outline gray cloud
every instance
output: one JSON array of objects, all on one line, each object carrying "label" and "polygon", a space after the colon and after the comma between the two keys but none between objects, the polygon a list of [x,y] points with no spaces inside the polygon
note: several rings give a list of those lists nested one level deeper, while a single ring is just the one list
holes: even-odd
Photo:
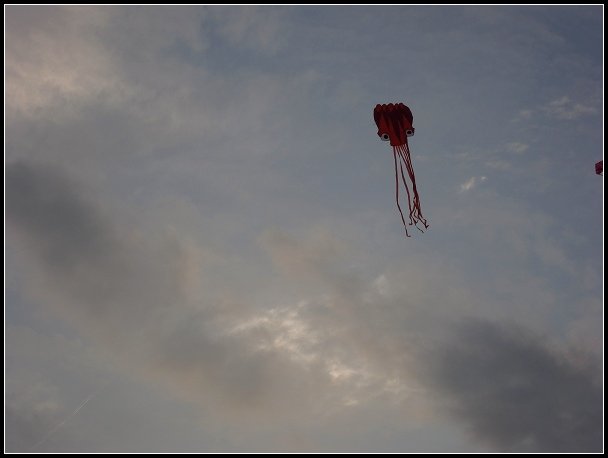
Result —
[{"label": "gray cloud", "polygon": [[6,188],[7,214],[10,222],[17,227],[26,229],[25,233],[31,242],[36,243],[46,262],[54,268],[62,271],[72,268],[75,258],[99,258],[109,251],[116,251],[116,242],[101,215],[91,209],[83,198],[79,196],[78,190],[60,174],[56,167],[37,167],[22,161],[7,165]]},{"label": "gray cloud", "polygon": [[424,378],[442,398],[445,407],[477,437],[501,451],[534,452],[598,452],[602,450],[602,383],[587,369],[576,364],[547,347],[541,340],[522,328],[471,319],[450,329],[447,340],[424,356]]},{"label": "gray cloud", "polygon": [[29,266],[34,289],[43,303],[52,304],[64,313],[65,318],[76,323],[80,331],[101,341],[125,363],[157,378],[178,384],[195,398],[207,399],[209,390],[235,406],[257,400],[269,393],[284,364],[275,354],[256,351],[245,338],[225,336],[221,330],[213,331],[213,321],[221,315],[221,309],[190,299],[184,279],[192,276],[188,269],[196,269],[188,259],[185,247],[176,239],[169,237],[154,239],[147,234],[118,225],[97,201],[83,197],[84,192],[56,168],[20,162],[7,165],[6,182],[7,218],[22,246],[32,254],[33,264]]},{"label": "gray cloud", "polygon": [[[106,365],[132,381],[127,394],[83,408],[77,419],[91,414],[86,435],[75,422],[55,437],[55,451],[304,450],[474,451],[479,442],[461,434],[467,428],[491,450],[547,450],[551,426],[561,433],[560,449],[583,448],[597,440],[597,412],[590,407],[598,392],[593,376],[519,329],[475,321],[465,330],[452,321],[473,316],[524,323],[532,332],[548,334],[557,347],[580,344],[579,357],[595,362],[602,340],[601,266],[596,247],[601,227],[595,224],[570,225],[572,211],[596,213],[602,196],[573,173],[570,151],[594,155],[602,135],[591,102],[601,90],[601,21],[595,11],[504,9],[457,8],[449,18],[434,8],[303,9],[231,7],[9,7],[6,28],[6,165],[7,323],[22,324],[7,341],[7,443],[21,451],[86,399]],[[404,241],[395,218],[390,161],[376,142],[368,109],[380,100],[393,100],[398,91],[415,110],[418,130],[415,162],[433,229],[422,237]],[[534,402],[504,404],[513,397],[500,372],[475,352],[475,343],[491,352],[522,381],[527,398],[552,377],[560,388],[581,400],[578,406],[563,400],[551,411],[542,392]],[[98,356],[79,352],[70,371],[63,370],[65,350],[51,350],[48,342],[65,335],[61,349],[81,340]],[[512,423],[516,415],[544,419],[543,408],[551,417],[525,437]],[[493,184],[482,192],[454,193],[460,183],[471,189],[485,173]],[[505,115],[528,107],[517,132],[504,126]],[[486,410],[470,394],[471,386],[485,393]],[[555,119],[577,121],[566,137]],[[539,363],[518,355],[525,348]],[[534,144],[534,154],[510,154],[520,152]],[[571,95],[547,105],[558,93]],[[83,376],[89,363],[99,371]],[[448,349],[462,365],[454,368]],[[572,24],[587,23],[584,34]],[[478,379],[466,381],[469,367]]]},{"label": "gray cloud", "polygon": [[172,271],[180,262],[180,249],[177,243],[168,239],[157,245],[151,243],[139,232],[117,227],[109,216],[87,191],[62,173],[57,167],[36,165],[21,161],[6,166],[6,202],[7,222],[14,227],[22,247],[35,255],[38,285],[47,285],[50,296],[45,299],[57,304],[77,320],[85,320],[101,330],[111,328],[115,333],[115,337],[128,338],[132,326],[145,320],[148,315],[185,300],[180,279],[186,272]]},{"label": "gray cloud", "polygon": [[[368,285],[355,275],[345,275],[335,260],[336,248],[327,237],[316,236],[317,242],[300,242],[275,234],[266,239],[277,262],[287,265],[283,270],[303,281],[303,276],[316,276],[331,287],[330,311],[308,317],[317,329],[335,320],[340,330],[338,341],[327,348],[350,347],[364,365],[385,377],[397,380],[406,397],[423,394],[440,411],[448,412],[474,437],[496,451],[562,452],[596,452],[602,450],[602,388],[593,354],[586,351],[567,353],[543,340],[531,329],[511,324],[497,324],[481,318],[481,311],[475,313],[467,302],[471,299],[459,292],[458,284],[448,283],[449,273],[435,271],[427,264],[421,269],[433,278],[442,278],[445,286],[437,288],[423,278],[417,278],[415,271],[393,272]],[[402,408],[412,408],[407,402]]]},{"label": "gray cloud", "polygon": [[[29,399],[9,398],[5,406],[5,434],[6,440],[5,444],[7,452],[32,451],[34,445],[50,431],[57,421],[57,413],[58,407],[52,403],[43,401],[39,402]],[[9,396],[15,394],[9,392]]]},{"label": "gray cloud", "polygon": [[[430,414],[428,409],[436,401],[476,436],[496,450],[523,451],[596,451],[601,444],[601,388],[589,371],[578,368],[520,329],[476,320],[454,327],[453,320],[467,316],[467,296],[452,279],[444,278],[445,288],[437,289],[423,277],[441,275],[428,264],[420,275],[416,269],[383,275],[368,283],[360,273],[342,267],[351,254],[347,246],[322,229],[303,239],[278,231],[268,232],[261,240],[285,280],[306,286],[307,301],[257,311],[250,307],[209,303],[194,284],[180,281],[203,267],[190,263],[185,252],[196,249],[175,236],[156,236],[127,227],[109,208],[57,168],[22,162],[8,164],[6,176],[7,220],[15,236],[31,252],[34,266],[28,265],[29,285],[43,304],[56,306],[82,333],[100,343],[118,364],[160,385],[169,386],[187,400],[221,407],[221,417],[236,411],[245,423],[263,418],[292,418],[305,411],[343,416],[345,408],[365,412],[371,405],[384,405],[388,412],[408,411],[409,423]],[[447,302],[447,308],[416,305]],[[12,425],[22,432],[18,415]]]},{"label": "gray cloud", "polygon": [[[313,283],[327,275],[322,288],[329,286],[333,294],[331,303],[314,301],[258,310],[239,304],[212,303],[193,285],[182,282],[199,268],[186,254],[197,249],[175,236],[154,235],[154,231],[129,226],[100,196],[93,194],[58,167],[22,161],[6,165],[7,219],[12,247],[20,251],[29,293],[48,311],[57,311],[119,368],[157,385],[167,387],[174,395],[199,405],[217,407],[214,420],[230,419],[231,424],[252,432],[281,419],[306,437],[304,448],[314,450],[321,446],[315,437],[322,435],[312,417],[324,422],[343,417],[344,409],[367,408],[369,401],[392,408],[392,392],[402,398],[402,384],[392,376],[375,375],[368,359],[380,350],[367,331],[362,342],[351,347],[357,339],[351,332],[360,326],[346,321],[345,302],[352,301],[360,311],[364,288],[350,288],[358,278],[336,271],[336,241],[326,233],[302,244],[292,237],[276,235],[269,239],[278,262],[296,262],[289,275],[311,274]],[[41,425],[32,420],[36,408],[22,404],[10,412],[12,447],[21,451],[35,439],[39,439],[61,415],[56,413]],[[294,448],[281,438],[264,441],[265,446]],[[20,375],[13,370],[9,375],[16,384]],[[331,311],[332,303],[339,307],[337,315]],[[346,349],[339,343],[346,339]],[[313,256],[305,254],[310,247]],[[324,447],[339,447],[328,443]]]},{"label": "gray cloud", "polygon": [[[313,426],[309,420],[321,414],[326,419],[343,414],[343,410],[367,406],[372,401],[391,409],[410,395],[386,363],[373,361],[394,338],[391,334],[375,343],[372,334],[386,321],[381,319],[370,327],[362,324],[370,317],[365,287],[356,287],[359,277],[338,268],[345,252],[331,235],[322,231],[305,242],[278,232],[267,237],[266,245],[279,267],[294,263],[285,273],[292,278],[307,276],[316,291],[331,290],[328,302],[315,296],[301,304],[288,303],[259,310],[237,303],[211,302],[199,291],[196,279],[201,266],[187,255],[197,250],[177,235],[156,234],[150,229],[129,226],[103,199],[72,179],[58,167],[22,161],[6,165],[7,220],[15,249],[20,249],[29,291],[45,309],[58,311],[84,337],[92,340],[117,365],[149,381],[167,387],[178,396],[201,405],[218,407],[215,419],[230,418],[233,423],[245,422],[249,427],[279,418],[288,419],[290,424]],[[306,448],[319,447],[313,438]],[[355,316],[347,310],[349,303],[355,307]],[[196,280],[183,283],[190,276]]]}]

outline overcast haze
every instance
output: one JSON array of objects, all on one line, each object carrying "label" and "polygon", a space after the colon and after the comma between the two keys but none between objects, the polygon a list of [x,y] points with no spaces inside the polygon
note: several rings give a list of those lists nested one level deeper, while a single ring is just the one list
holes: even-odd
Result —
[{"label": "overcast haze", "polygon": [[[358,451],[395,452],[601,452],[603,448],[603,178],[594,174],[594,163],[603,158],[603,6],[559,7],[239,7],[5,6],[5,451],[65,452]],[[376,103],[403,102],[412,109],[416,134],[409,141],[427,232],[406,237],[395,202],[392,150],[377,138],[372,112]]]}]

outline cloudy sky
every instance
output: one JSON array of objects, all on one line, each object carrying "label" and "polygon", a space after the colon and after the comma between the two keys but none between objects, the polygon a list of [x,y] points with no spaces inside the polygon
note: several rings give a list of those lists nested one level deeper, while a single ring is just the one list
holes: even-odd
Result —
[{"label": "cloudy sky", "polygon": [[[603,7],[88,7],[6,6],[5,23],[5,450],[16,452],[370,451],[382,452],[570,452],[603,450],[603,178],[594,174],[594,163],[603,158]],[[392,150],[378,139],[372,113],[376,103],[404,102],[413,110],[416,135],[409,141],[422,207],[430,229],[406,239],[395,201]]]}]

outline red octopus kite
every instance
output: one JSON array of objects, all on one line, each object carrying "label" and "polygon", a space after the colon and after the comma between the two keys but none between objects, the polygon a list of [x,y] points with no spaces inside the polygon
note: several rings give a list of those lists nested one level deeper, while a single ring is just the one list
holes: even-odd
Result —
[{"label": "red octopus kite", "polygon": [[603,161],[604,160],[600,161],[595,164],[595,168],[596,174],[601,175],[603,174]]},{"label": "red octopus kite", "polygon": [[[393,148],[395,169],[396,201],[407,236],[410,236],[407,229],[407,225],[413,225],[424,233],[417,223],[423,224],[425,229],[429,227],[426,220],[422,215],[415,177],[410,155],[407,138],[413,136],[415,131],[413,127],[413,116],[411,110],[402,103],[377,104],[374,110],[374,119],[378,129],[377,133],[381,140],[388,141]],[[409,223],[406,223],[399,201],[399,171],[407,194],[409,211]],[[408,173],[412,188],[410,192],[404,172],[404,166]],[[399,156],[399,170],[397,166]]]}]

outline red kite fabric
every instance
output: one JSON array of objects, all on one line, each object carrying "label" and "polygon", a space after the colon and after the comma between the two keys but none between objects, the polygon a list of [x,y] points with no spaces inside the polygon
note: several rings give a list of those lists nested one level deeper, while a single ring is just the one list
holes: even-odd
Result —
[{"label": "red kite fabric", "polygon": [[[393,148],[395,169],[396,201],[407,236],[410,236],[407,229],[407,225],[413,225],[422,232],[424,232],[417,224],[423,224],[425,229],[429,226],[421,211],[420,200],[417,189],[407,138],[413,136],[415,131],[413,127],[413,116],[411,110],[402,103],[377,104],[374,110],[374,119],[378,129],[377,133],[381,140],[388,141]],[[399,201],[399,171],[407,194],[409,211],[409,223],[406,223]],[[411,194],[404,172],[404,166],[408,173],[412,188]],[[397,166],[399,156],[399,170]]]},{"label": "red kite fabric", "polygon": [[603,161],[604,160],[600,161],[595,164],[595,168],[596,174],[601,175],[603,174]]}]

